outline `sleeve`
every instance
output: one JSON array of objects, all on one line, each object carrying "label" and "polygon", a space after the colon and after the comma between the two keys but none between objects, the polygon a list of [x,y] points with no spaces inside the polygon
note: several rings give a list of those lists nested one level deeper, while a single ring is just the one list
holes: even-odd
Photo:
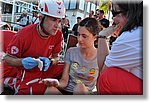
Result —
[{"label": "sleeve", "polygon": [[68,49],[65,55],[64,61],[66,62],[64,63],[70,64],[71,62],[71,49]]},{"label": "sleeve", "polygon": [[126,68],[134,68],[136,66],[140,66],[139,64],[141,63],[140,60],[141,62],[140,58],[141,60],[140,50],[137,49],[140,48],[140,42],[139,44],[137,43],[141,40],[139,39],[138,39],[136,34],[132,35],[130,34],[132,33],[127,34],[129,33],[125,33],[123,34],[118,38],[116,40],[113,44],[112,48],[109,54],[106,58],[105,64],[107,64],[105,65],[109,67],[112,66],[117,66],[125,69]]},{"label": "sleeve", "polygon": [[56,41],[55,46],[53,50],[52,54],[54,57],[58,57],[61,51],[62,51],[63,45],[63,35],[61,31],[58,31],[55,37],[56,37],[55,41],[55,43]]},{"label": "sleeve", "polygon": [[21,55],[23,48],[22,43],[23,45],[23,40],[22,40],[20,35],[22,34],[19,32],[13,37],[13,38],[9,44],[7,48],[7,51],[6,52],[11,55],[15,56],[19,58],[21,57]]},{"label": "sleeve", "polygon": [[117,42],[118,43],[114,42],[110,52],[108,56],[106,56],[106,61],[105,62],[106,66],[111,67],[112,66],[116,66],[121,67],[123,63],[124,64],[129,62],[126,62],[129,56],[129,54],[131,50],[132,49],[128,48],[130,47],[125,44]]}]

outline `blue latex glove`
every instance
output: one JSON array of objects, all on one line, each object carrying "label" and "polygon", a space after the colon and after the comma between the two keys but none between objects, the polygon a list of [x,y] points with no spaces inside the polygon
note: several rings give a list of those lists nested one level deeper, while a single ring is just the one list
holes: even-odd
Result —
[{"label": "blue latex glove", "polygon": [[34,59],[30,57],[25,57],[27,58],[23,58],[22,61],[22,65],[23,65],[25,69],[31,69],[38,65],[38,62],[34,60]]},{"label": "blue latex glove", "polygon": [[47,57],[39,57],[40,60],[43,61],[43,65],[44,71],[47,71],[49,67],[50,67],[52,62],[51,63],[51,59],[50,61]]}]

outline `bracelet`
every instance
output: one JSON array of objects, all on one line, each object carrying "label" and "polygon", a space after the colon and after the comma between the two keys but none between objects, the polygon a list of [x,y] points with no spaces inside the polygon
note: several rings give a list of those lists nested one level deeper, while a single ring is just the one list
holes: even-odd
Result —
[{"label": "bracelet", "polygon": [[108,38],[104,35],[98,35],[97,38],[101,38],[106,39]]}]

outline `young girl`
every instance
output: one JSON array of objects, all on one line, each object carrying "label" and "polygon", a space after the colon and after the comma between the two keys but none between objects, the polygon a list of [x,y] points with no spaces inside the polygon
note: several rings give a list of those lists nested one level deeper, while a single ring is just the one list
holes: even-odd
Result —
[{"label": "young girl", "polygon": [[[67,94],[89,94],[95,87],[97,80],[97,78],[99,73],[99,69],[97,63],[97,50],[94,45],[94,43],[97,39],[97,36],[100,31],[100,26],[98,22],[95,18],[85,18],[85,19],[81,21],[78,30],[78,35],[77,37],[79,46],[77,47],[73,47],[67,50],[65,57],[65,66],[64,71],[62,77],[59,81],[59,85],[57,86],[56,83],[52,83],[46,84],[49,86],[46,91],[45,93],[48,94],[59,94],[58,90],[55,89],[57,88],[51,87],[54,85],[55,87],[55,84],[60,91],[61,88],[61,92]],[[45,83],[47,83],[46,81]]]}]

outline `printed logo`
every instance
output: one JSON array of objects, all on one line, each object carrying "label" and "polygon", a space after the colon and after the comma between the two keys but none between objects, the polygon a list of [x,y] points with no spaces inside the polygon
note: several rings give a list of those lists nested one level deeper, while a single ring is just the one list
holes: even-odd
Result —
[{"label": "printed logo", "polygon": [[73,69],[77,69],[78,67],[78,63],[74,62],[76,63],[73,63],[72,67]]},{"label": "printed logo", "polygon": [[89,74],[95,74],[96,71],[93,67],[91,70],[90,68]]},{"label": "printed logo", "polygon": [[94,79],[94,77],[92,76],[88,76],[88,81],[93,81]]},{"label": "printed logo", "polygon": [[12,46],[11,49],[11,54],[16,54],[20,51],[19,50],[16,46]]},{"label": "printed logo", "polygon": [[76,84],[82,83],[83,82],[79,79],[76,79]]}]

